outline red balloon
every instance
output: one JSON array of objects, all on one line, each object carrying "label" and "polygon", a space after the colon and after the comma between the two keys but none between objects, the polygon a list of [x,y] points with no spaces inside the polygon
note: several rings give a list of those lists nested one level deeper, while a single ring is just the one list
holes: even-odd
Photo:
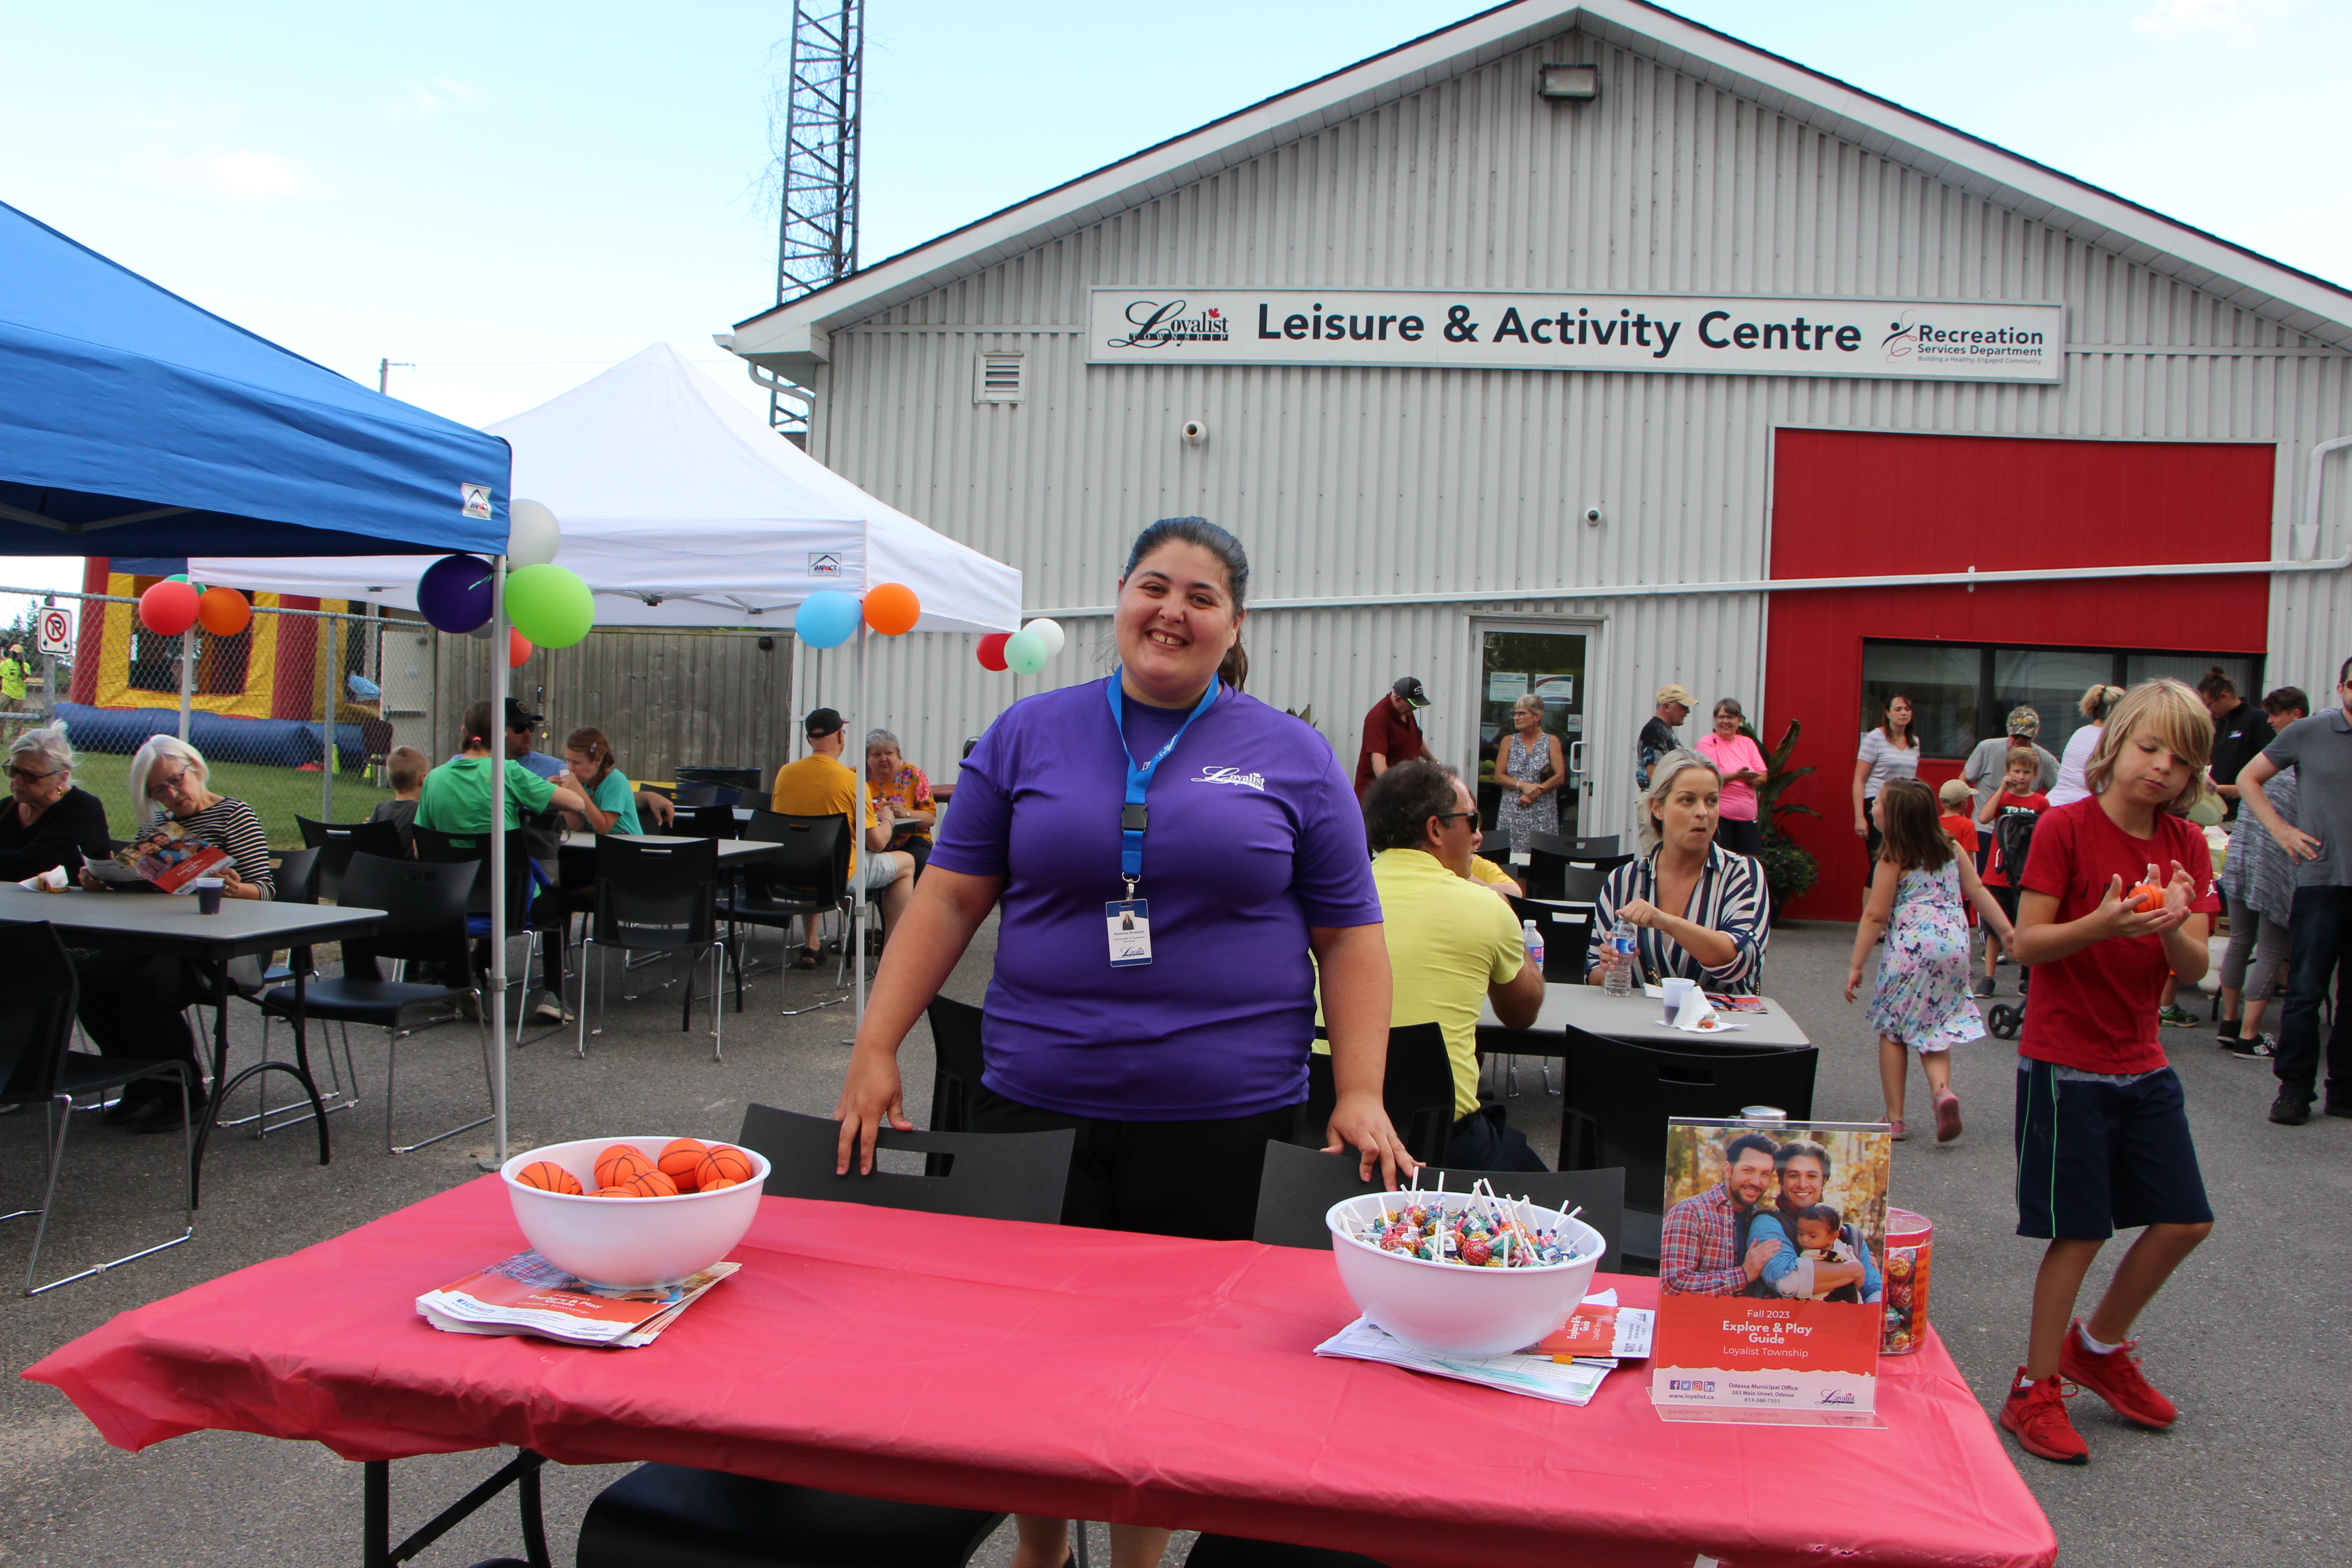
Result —
[{"label": "red balloon", "polygon": [[509,661],[510,668],[519,668],[527,662],[534,651],[533,644],[519,630],[509,626]]},{"label": "red balloon", "polygon": [[982,667],[992,671],[1003,671],[1008,668],[1003,651],[1011,633],[996,633],[983,636],[977,646],[977,658]]},{"label": "red balloon", "polygon": [[168,580],[156,583],[141,595],[138,610],[142,625],[152,632],[164,636],[179,635],[196,622],[200,602],[198,592],[188,582]]}]

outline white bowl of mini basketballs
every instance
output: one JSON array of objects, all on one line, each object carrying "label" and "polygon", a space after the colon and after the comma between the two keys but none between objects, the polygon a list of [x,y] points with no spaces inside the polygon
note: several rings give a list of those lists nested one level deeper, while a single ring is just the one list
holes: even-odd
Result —
[{"label": "white bowl of mini basketballs", "polygon": [[593,1285],[637,1289],[677,1283],[719,1261],[740,1242],[755,1217],[770,1163],[757,1152],[721,1143],[657,1135],[578,1140],[534,1149],[507,1160],[500,1171],[519,1225],[531,1246],[551,1264]]},{"label": "white bowl of mini basketballs", "polygon": [[1574,1217],[1533,1203],[1480,1193],[1379,1192],[1343,1200],[1326,1212],[1340,1281],[1361,1315],[1407,1345],[1432,1354],[1462,1357],[1502,1355],[1524,1350],[1561,1326],[1586,1293],[1606,1247],[1601,1233]]}]

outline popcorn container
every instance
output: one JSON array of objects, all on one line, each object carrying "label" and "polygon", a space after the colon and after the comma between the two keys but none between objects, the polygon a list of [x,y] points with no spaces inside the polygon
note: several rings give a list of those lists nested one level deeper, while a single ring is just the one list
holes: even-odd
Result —
[{"label": "popcorn container", "polygon": [[1926,1217],[1904,1209],[1889,1207],[1886,1219],[1882,1354],[1907,1354],[1923,1347],[1928,1329],[1928,1307],[1933,1245],[1933,1225]]}]

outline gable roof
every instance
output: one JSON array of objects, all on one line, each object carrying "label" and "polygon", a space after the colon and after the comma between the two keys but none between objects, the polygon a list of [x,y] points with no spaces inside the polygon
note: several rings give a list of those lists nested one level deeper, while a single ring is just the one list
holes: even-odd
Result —
[{"label": "gable roof", "polygon": [[789,373],[828,356],[829,332],[1249,160],[1573,29],[1706,82],[1808,125],[2334,346],[2352,349],[2352,290],[2280,263],[1856,88],[1640,0],[1511,0],[1074,179],[742,321],[721,343],[751,361]]}]

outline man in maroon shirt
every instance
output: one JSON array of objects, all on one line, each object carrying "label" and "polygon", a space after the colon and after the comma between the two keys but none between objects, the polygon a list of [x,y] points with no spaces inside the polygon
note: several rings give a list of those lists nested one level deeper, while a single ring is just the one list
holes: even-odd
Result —
[{"label": "man in maroon shirt", "polygon": [[1430,704],[1420,679],[1409,676],[1397,679],[1389,693],[1376,702],[1363,721],[1361,745],[1354,779],[1354,792],[1360,801],[1373,781],[1392,765],[1429,755],[1414,714]]}]

